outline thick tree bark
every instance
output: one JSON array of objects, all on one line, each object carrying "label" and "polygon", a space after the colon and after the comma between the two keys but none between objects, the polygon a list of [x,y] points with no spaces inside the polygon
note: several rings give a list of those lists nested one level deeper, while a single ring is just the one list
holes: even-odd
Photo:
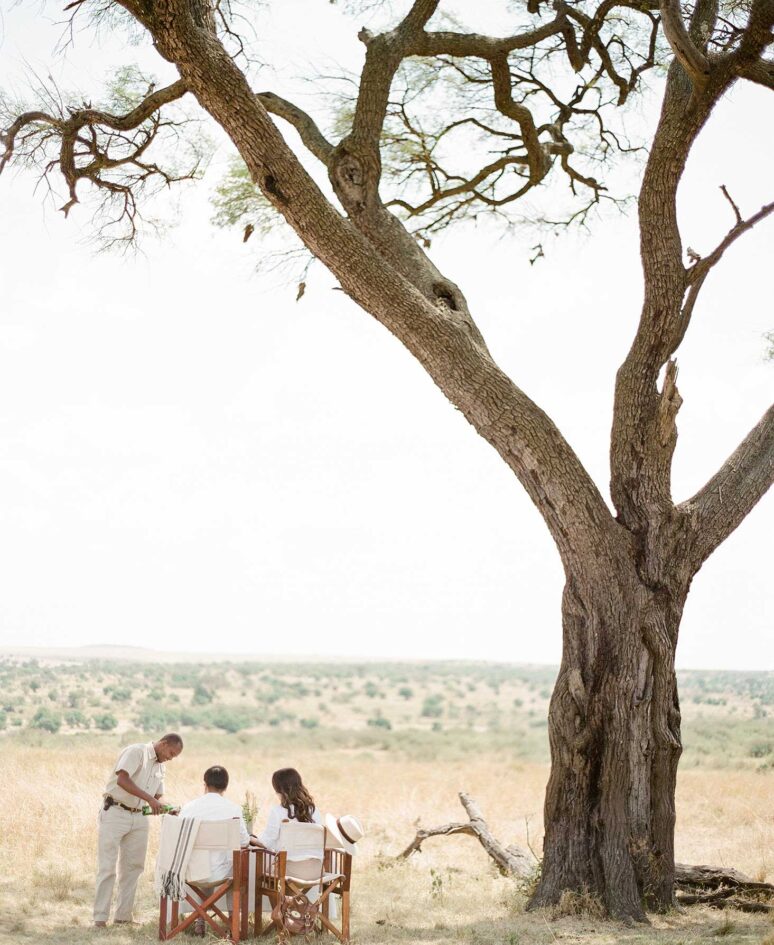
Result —
[{"label": "thick tree bark", "polygon": [[563,596],[564,656],[548,714],[552,765],[545,803],[545,834],[542,879],[529,906],[556,904],[567,889],[594,893],[614,917],[644,920],[646,908],[664,910],[673,904],[674,864],[673,834],[675,818],[674,795],[677,766],[681,751],[680,718],[674,669],[674,650],[682,601],[655,595],[638,581],[633,565],[584,583],[570,577]]}]

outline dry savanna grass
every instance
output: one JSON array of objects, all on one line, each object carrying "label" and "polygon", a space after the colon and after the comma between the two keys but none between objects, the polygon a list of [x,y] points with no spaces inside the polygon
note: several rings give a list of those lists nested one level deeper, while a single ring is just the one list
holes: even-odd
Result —
[{"label": "dry savanna grass", "polygon": [[[259,825],[272,799],[268,776],[277,767],[291,763],[300,769],[323,810],[358,813],[369,831],[357,857],[353,887],[353,939],[360,945],[466,942],[481,945],[540,945],[546,943],[698,945],[713,941],[774,945],[774,924],[766,917],[696,908],[652,919],[651,926],[628,928],[600,917],[592,902],[572,897],[550,913],[524,913],[526,896],[519,884],[498,875],[479,846],[471,838],[439,838],[428,841],[422,853],[405,862],[394,858],[414,835],[417,820],[432,825],[462,818],[456,791],[467,790],[478,800],[495,834],[505,841],[525,845],[528,838],[539,855],[542,800],[548,769],[544,762],[522,761],[499,752],[444,753],[428,758],[385,749],[328,746],[324,736],[301,747],[266,738],[192,733],[181,758],[169,765],[168,797],[180,802],[199,793],[202,771],[213,762],[226,765],[233,776],[228,796],[241,802],[247,789],[257,794]],[[103,782],[123,739],[115,734],[98,737],[47,736],[34,744],[6,736],[0,742],[4,787],[0,856],[5,881],[0,886],[0,942],[21,945],[77,945],[103,941],[112,945],[134,945],[156,939],[155,906],[150,880],[159,824],[151,824],[151,848],[135,910],[140,926],[99,931],[90,929],[97,813]],[[774,773],[770,770],[685,768],[679,781],[677,851],[679,861],[734,866],[758,878],[774,879]]]}]

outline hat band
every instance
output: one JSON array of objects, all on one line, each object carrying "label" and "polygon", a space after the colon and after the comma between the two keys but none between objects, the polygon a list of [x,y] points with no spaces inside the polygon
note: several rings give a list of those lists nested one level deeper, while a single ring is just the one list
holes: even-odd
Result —
[{"label": "hat band", "polygon": [[337,818],[336,823],[339,830],[342,836],[348,843],[353,844],[357,843],[346,833],[343,827],[339,818]]}]

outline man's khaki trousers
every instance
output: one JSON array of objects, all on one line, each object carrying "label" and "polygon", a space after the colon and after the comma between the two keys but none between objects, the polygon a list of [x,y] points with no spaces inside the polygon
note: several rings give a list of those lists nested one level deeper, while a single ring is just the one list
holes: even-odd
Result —
[{"label": "man's khaki trousers", "polygon": [[99,812],[98,859],[94,909],[94,921],[108,921],[114,884],[118,872],[118,890],[114,921],[131,921],[137,883],[144,868],[149,832],[149,818],[138,813],[134,814],[113,805],[109,810]]}]

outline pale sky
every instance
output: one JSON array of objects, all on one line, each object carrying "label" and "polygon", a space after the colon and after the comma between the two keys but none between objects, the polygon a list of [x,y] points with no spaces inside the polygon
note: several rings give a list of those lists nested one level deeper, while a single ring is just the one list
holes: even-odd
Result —
[{"label": "pale sky", "polygon": [[[511,472],[452,407],[398,342],[335,288],[333,279],[318,266],[302,301],[295,303],[295,288],[254,272],[259,243],[211,226],[209,197],[230,151],[221,141],[207,179],[185,193],[179,224],[136,259],[97,255],[85,244],[89,215],[77,207],[67,221],[33,192],[33,177],[6,173],[0,180],[0,638],[3,645],[127,644],[186,651],[400,658],[463,658],[556,663],[560,659],[562,569],[546,528]],[[492,228],[468,229],[434,241],[432,255],[442,270],[460,285],[497,361],[555,420],[607,495],[607,453],[615,372],[633,337],[642,293],[636,227],[632,213],[599,221],[591,234],[544,241],[549,256],[529,266],[529,248],[541,238],[527,231],[499,239]],[[763,332],[774,327],[770,287],[774,221],[768,221],[734,245],[707,283],[678,359],[682,405],[674,479],[676,500],[686,498],[706,481],[768,406],[774,386],[774,365],[763,362]],[[708,562],[693,584],[681,632],[677,663],[683,667],[774,669],[770,591],[772,499],[769,495]],[[770,157],[774,150],[774,95],[740,86],[715,112],[691,159],[679,200],[685,243],[706,254],[734,221],[717,188],[724,183],[747,215],[770,199]],[[27,68],[97,94],[105,68],[140,60],[170,78],[151,50],[114,44],[99,51],[84,34],[64,59],[51,59],[61,5],[1,5],[0,85],[23,91]],[[263,23],[261,53],[286,60],[284,70],[264,69],[259,85],[282,94],[296,87],[287,77],[325,56],[356,68],[363,51],[355,36],[360,25],[327,3],[287,0]],[[654,122],[655,104],[643,101],[638,121]],[[292,57],[282,54],[291,35],[299,35]]]}]

